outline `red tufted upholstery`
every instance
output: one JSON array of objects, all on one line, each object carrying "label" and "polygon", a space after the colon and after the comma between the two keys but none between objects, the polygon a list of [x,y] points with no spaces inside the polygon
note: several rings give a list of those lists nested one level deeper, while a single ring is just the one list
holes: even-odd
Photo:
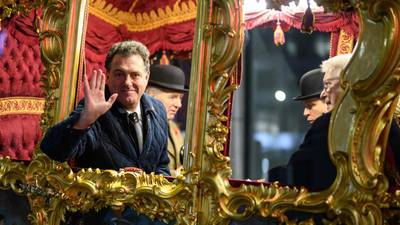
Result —
[{"label": "red tufted upholstery", "polygon": [[24,160],[30,160],[32,156],[32,153],[35,147],[35,145],[39,143],[41,139],[41,132],[38,121],[39,121],[40,115],[8,115],[0,117],[0,122],[1,126],[0,131],[0,152],[1,156],[10,156],[11,159]]},{"label": "red tufted upholstery", "polygon": [[[7,37],[3,54],[0,57],[0,101],[10,97],[20,98],[23,99],[27,97],[43,97],[43,92],[41,88],[40,76],[43,70],[43,66],[41,62],[38,37],[33,28],[33,24],[34,12],[28,17],[18,17],[3,23],[1,27],[7,29]],[[0,156],[9,156],[13,159],[22,160],[30,160],[35,146],[41,140],[41,131],[39,125],[40,114],[36,113],[13,111],[8,112],[5,108],[0,109]]]}]

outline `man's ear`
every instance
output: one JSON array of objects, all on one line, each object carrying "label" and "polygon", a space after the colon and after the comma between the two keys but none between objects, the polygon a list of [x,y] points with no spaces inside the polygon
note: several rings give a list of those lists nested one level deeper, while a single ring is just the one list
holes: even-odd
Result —
[{"label": "man's ear", "polygon": [[106,78],[106,83],[109,79],[110,74],[109,71],[106,70],[105,76]]}]

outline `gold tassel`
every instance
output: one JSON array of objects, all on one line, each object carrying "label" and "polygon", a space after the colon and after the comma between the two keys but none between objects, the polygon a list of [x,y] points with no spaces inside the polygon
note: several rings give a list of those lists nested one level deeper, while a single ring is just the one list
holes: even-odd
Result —
[{"label": "gold tassel", "polygon": [[274,32],[274,42],[276,46],[283,45],[285,42],[285,38],[284,33],[280,25],[280,21],[278,19],[277,25]]},{"label": "gold tassel", "polygon": [[168,58],[166,54],[166,52],[167,51],[163,50],[162,56],[160,60],[160,64],[165,65],[169,65],[170,63]]}]

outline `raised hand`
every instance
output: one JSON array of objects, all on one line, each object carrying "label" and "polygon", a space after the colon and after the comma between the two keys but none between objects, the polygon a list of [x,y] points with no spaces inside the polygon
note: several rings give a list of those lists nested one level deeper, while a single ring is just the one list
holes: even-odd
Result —
[{"label": "raised hand", "polygon": [[104,93],[105,85],[105,74],[100,70],[94,70],[92,74],[92,79],[91,77],[90,85],[85,73],[84,78],[84,85],[85,103],[84,108],[77,123],[72,128],[79,129],[83,129],[87,128],[96,121],[99,117],[105,113],[110,109],[117,98],[118,94],[115,93],[106,101]]}]

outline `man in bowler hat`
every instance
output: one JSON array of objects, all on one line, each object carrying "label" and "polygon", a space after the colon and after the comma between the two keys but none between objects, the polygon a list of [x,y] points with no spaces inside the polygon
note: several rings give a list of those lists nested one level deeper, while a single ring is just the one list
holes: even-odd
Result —
[{"label": "man in bowler hat", "polygon": [[[325,92],[323,79],[324,73],[329,70],[324,67],[321,69],[316,69],[308,72],[301,77],[300,82],[301,95],[293,99],[296,100],[303,100],[305,105],[304,115],[312,125],[306,134],[302,144],[299,146],[299,150],[293,153],[286,165],[282,166],[278,166],[270,169],[268,173],[269,181],[278,181],[284,184],[299,186],[304,186],[312,190],[322,190],[328,188],[332,183],[336,176],[336,169],[330,159],[327,140],[328,134],[330,113],[326,113],[328,109],[325,100],[323,92]],[[331,82],[338,82],[340,73],[348,61],[348,57],[342,57],[343,58],[335,67],[334,75],[329,72],[328,76],[333,76],[334,79],[329,78]],[[335,61],[338,59],[332,59]]]},{"label": "man in bowler hat", "polygon": [[329,123],[321,125],[319,118],[326,113],[327,109],[325,102],[320,96],[323,89],[323,80],[324,74],[320,68],[305,73],[301,78],[299,84],[300,84],[301,94],[293,99],[297,101],[303,101],[305,106],[303,115],[305,116],[308,122],[312,124],[305,136],[303,143],[299,146],[299,150],[292,154],[287,165],[278,166],[270,169],[268,173],[268,177],[269,181],[278,181],[284,184],[303,186],[316,190],[325,189],[333,182],[336,172],[335,168],[330,160],[327,145],[327,135]]},{"label": "man in bowler hat", "polygon": [[311,124],[327,110],[325,102],[320,98],[321,93],[323,89],[323,79],[324,75],[321,69],[320,68],[309,71],[303,75],[300,79],[299,85],[300,85],[301,94],[293,99],[297,101],[303,101],[304,105],[304,109],[303,114],[306,118],[309,123]]},{"label": "man in bowler hat", "polygon": [[168,155],[170,160],[169,167],[172,176],[178,175],[181,168],[182,168],[182,164],[180,156],[180,151],[184,143],[183,137],[177,124],[173,121],[176,114],[182,106],[182,99],[184,95],[188,90],[185,86],[185,74],[180,68],[172,65],[155,65],[150,68],[150,75],[149,84],[146,91],[149,95],[161,101],[165,107],[167,112],[168,126]]}]

